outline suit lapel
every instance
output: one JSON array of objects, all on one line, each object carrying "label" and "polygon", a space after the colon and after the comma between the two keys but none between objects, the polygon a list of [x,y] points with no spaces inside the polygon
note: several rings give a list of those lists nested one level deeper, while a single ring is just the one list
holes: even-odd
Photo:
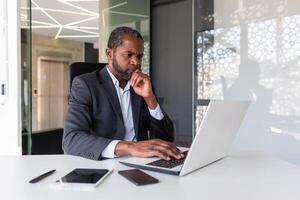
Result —
[{"label": "suit lapel", "polygon": [[130,89],[131,103],[132,109],[132,113],[134,126],[135,134],[135,138],[137,138],[138,134],[138,125],[140,113],[141,107],[141,100],[142,100],[140,96],[136,95],[136,94],[131,86]]},{"label": "suit lapel", "polygon": [[[100,77],[100,81],[104,88],[107,94],[109,100],[115,112],[121,120],[123,123],[124,127],[125,127],[122,115],[122,113],[119,100],[117,94],[115,87],[107,71],[106,67],[99,71]],[[135,133],[135,138],[137,138],[138,134],[138,126],[140,113],[141,107],[142,98],[135,93],[132,87],[130,87],[130,94],[132,110],[133,121]]]},{"label": "suit lapel", "polygon": [[107,71],[106,67],[101,70],[100,71],[100,80],[102,80],[102,84],[107,94],[109,100],[115,112],[121,120],[123,122],[123,126],[124,125],[121,108],[117,93],[114,85]]}]

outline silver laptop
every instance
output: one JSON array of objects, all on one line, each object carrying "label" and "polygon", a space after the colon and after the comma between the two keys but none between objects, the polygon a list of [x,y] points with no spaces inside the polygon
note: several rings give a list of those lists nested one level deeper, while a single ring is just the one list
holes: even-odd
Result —
[{"label": "silver laptop", "polygon": [[120,163],[131,167],[171,174],[176,175],[183,176],[193,171],[219,160],[226,156],[232,144],[250,104],[250,101],[245,101],[211,100],[206,111],[203,119],[200,125],[197,129],[197,132],[190,149],[181,148],[186,155],[184,159],[177,160],[173,159],[169,161],[166,161],[156,157],[152,158],[138,158],[134,157],[126,158],[122,161]]}]

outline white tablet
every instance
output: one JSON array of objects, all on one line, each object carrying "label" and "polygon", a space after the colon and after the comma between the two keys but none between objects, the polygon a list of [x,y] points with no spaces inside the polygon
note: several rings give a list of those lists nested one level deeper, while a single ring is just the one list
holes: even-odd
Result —
[{"label": "white tablet", "polygon": [[59,182],[64,185],[73,186],[88,186],[95,187],[105,179],[113,170],[114,169],[98,169],[80,168],[76,168],[69,173],[59,179]]}]

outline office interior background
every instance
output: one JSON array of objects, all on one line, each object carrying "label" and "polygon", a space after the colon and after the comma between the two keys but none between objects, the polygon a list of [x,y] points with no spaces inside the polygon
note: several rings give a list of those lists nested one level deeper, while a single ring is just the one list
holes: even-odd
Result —
[{"label": "office interior background", "polygon": [[44,0],[1,0],[0,7],[0,82],[1,86],[0,101],[0,155],[9,155],[63,153],[60,145],[64,123],[64,117],[67,109],[68,65],[74,62],[106,62],[104,51],[110,31],[116,27],[124,25],[134,28],[140,31],[145,41],[145,53],[142,69],[151,76],[159,102],[173,120],[175,125],[176,143],[180,145],[189,145],[197,132],[209,100],[214,99],[228,99],[251,100],[252,104],[239,131],[231,151],[257,151],[286,160],[293,163],[300,165],[300,2],[296,0],[180,0]]}]

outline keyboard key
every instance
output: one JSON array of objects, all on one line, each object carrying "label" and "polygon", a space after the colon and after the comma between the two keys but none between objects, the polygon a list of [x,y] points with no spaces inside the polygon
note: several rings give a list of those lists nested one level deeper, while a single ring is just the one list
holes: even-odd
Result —
[{"label": "keyboard key", "polygon": [[183,151],[184,156],[183,158],[176,160],[178,159],[174,159],[168,160],[170,161],[164,160],[162,159],[151,162],[146,164],[146,165],[150,165],[164,168],[168,168],[170,169],[183,164],[185,159],[188,152],[189,151],[185,151],[184,153]]}]

